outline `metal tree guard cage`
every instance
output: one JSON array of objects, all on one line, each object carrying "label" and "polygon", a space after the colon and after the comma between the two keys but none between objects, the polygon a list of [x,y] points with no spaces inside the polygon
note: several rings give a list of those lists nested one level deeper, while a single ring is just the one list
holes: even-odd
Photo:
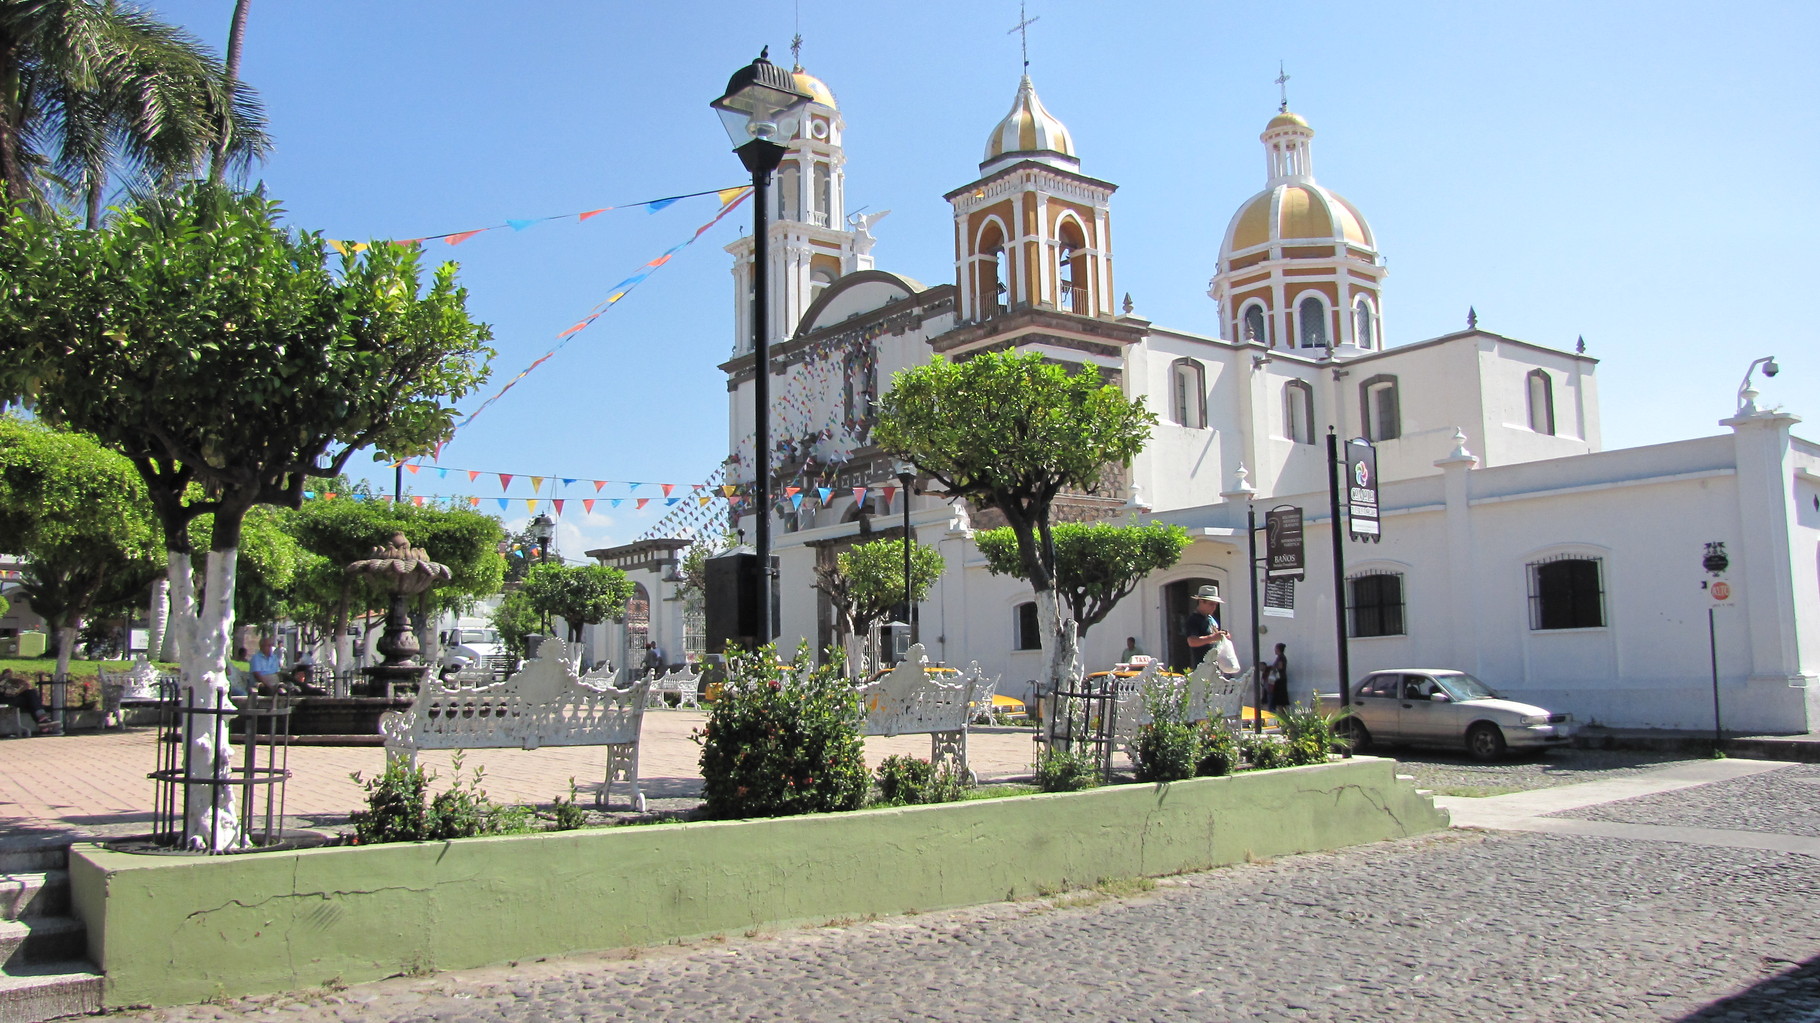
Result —
[{"label": "metal tree guard cage", "polygon": [[[155,781],[152,842],[175,850],[184,846],[185,828],[198,787],[206,788],[209,806],[218,806],[224,789],[235,788],[244,839],[238,848],[220,849],[219,816],[210,814],[209,854],[247,851],[275,844],[283,830],[285,782],[292,775],[288,768],[290,701],[287,695],[247,695],[238,704],[217,690],[211,706],[183,706],[176,683],[161,683],[158,741],[155,745],[155,769],[148,776]],[[237,718],[244,755],[235,767],[231,742],[206,759],[197,757],[193,741],[203,728],[218,733],[217,723],[226,718]],[[254,814],[263,794],[261,813]]]},{"label": "metal tree guard cage", "polygon": [[1079,747],[1087,751],[1103,783],[1110,783],[1113,775],[1113,756],[1116,751],[1117,679],[1110,672],[1101,678],[1071,679],[1064,683],[1068,688],[1058,687],[1037,696],[1041,706],[1042,724],[1035,736],[1039,761],[1045,749],[1071,750]]}]

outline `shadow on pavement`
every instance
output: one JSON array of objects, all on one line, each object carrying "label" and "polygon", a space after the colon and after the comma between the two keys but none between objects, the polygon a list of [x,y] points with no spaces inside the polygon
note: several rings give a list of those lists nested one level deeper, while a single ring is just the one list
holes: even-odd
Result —
[{"label": "shadow on pavement", "polygon": [[[1679,1017],[1677,1023],[1808,1023],[1820,1016],[1820,957],[1815,957],[1760,981],[1743,992],[1712,1003],[1690,1014]],[[1788,963],[1784,960],[1765,959],[1765,968]]]}]

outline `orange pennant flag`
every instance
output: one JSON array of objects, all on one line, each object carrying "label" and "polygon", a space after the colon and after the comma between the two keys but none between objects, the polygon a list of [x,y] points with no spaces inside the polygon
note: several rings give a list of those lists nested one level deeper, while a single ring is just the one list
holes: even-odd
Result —
[{"label": "orange pennant flag", "polygon": [[478,507],[480,500],[480,498],[476,496],[470,496],[467,500],[471,507]]},{"label": "orange pennant flag", "polygon": [[576,324],[558,334],[558,338],[564,338],[576,333],[584,329],[588,326],[588,321],[584,321]]},{"label": "orange pennant flag", "polygon": [[412,463],[405,466],[413,475],[418,473],[420,469],[420,464]]},{"label": "orange pennant flag", "polygon": [[420,495],[414,495],[412,500],[415,505],[419,507],[422,507],[424,503],[424,497]]},{"label": "orange pennant flag", "polygon": [[801,488],[793,486],[785,488],[785,498],[793,497],[793,496],[800,492]]},{"label": "orange pennant flag", "polygon": [[649,498],[637,498],[635,508],[641,510],[648,504],[651,499]]},{"label": "orange pennant flag", "polygon": [[594,504],[596,499],[584,499],[583,502],[585,513],[592,514]]},{"label": "orange pennant flag", "polygon": [[898,488],[894,486],[885,486],[883,490],[885,505],[888,507],[893,500]]},{"label": "orange pennant flag", "polygon": [[487,229],[477,229],[447,236],[445,240],[451,245],[458,245],[465,241],[482,232]]},{"label": "orange pennant flag", "polygon": [[660,484],[663,494],[666,498],[670,497],[675,486],[675,484],[667,483]]},{"label": "orange pennant flag", "polygon": [[604,212],[610,211],[614,207],[607,207],[580,213],[578,216],[578,222],[584,222],[592,217]]},{"label": "orange pennant flag", "polygon": [[501,483],[503,493],[509,486],[509,484],[513,477],[511,474],[502,474],[497,474]]},{"label": "orange pennant flag", "polygon": [[601,480],[594,480],[594,485],[596,492],[599,493],[604,486],[609,481]]},{"label": "orange pennant flag", "polygon": [[331,500],[335,499],[339,495],[335,492],[329,492],[325,494],[325,499]]},{"label": "orange pennant flag", "polygon": [[472,483],[481,473],[477,470],[468,470],[468,477]]}]

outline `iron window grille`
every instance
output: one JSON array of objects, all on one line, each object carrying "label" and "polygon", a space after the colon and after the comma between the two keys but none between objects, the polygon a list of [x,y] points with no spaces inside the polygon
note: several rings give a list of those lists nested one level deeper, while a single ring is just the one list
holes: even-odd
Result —
[{"label": "iron window grille", "polygon": [[1529,568],[1530,627],[1534,631],[1600,628],[1605,626],[1602,580],[1602,559],[1577,555],[1563,555],[1531,563]]},{"label": "iron window grille", "polygon": [[1349,581],[1349,604],[1350,636],[1357,638],[1406,635],[1403,577],[1400,573],[1380,572],[1354,576]]}]

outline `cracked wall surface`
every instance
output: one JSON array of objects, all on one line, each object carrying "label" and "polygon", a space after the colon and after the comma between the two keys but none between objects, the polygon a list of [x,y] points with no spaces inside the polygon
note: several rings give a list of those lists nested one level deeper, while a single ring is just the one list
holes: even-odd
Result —
[{"label": "cracked wall surface", "polygon": [[458,969],[520,959],[855,917],[977,904],[1142,875],[1155,876],[1407,836],[1446,827],[1447,816],[1394,775],[1394,762],[1362,757],[1330,764],[1171,783],[757,821],[698,823],[216,857],[141,856],[80,845],[71,851],[74,904],[89,926],[91,954],[107,973],[107,1005],[159,1005],[371,979],[426,969]]}]

